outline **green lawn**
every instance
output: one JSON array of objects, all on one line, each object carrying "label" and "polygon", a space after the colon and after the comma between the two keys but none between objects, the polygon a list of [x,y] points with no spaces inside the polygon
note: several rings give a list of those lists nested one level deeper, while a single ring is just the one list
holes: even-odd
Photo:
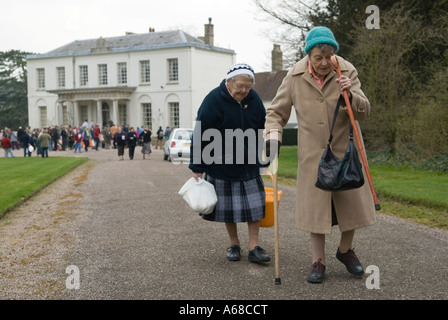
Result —
[{"label": "green lawn", "polygon": [[6,211],[12,208],[19,203],[44,187],[56,179],[60,177],[79,165],[87,161],[87,158],[61,157],[54,157],[44,158],[38,157],[17,158],[0,158],[1,185],[0,200],[0,219]]},{"label": "green lawn", "polygon": [[[448,229],[448,174],[440,172],[433,172],[402,167],[398,167],[387,165],[374,165],[370,164],[369,166],[376,193],[378,194],[380,200],[381,212],[391,214],[416,221],[428,225]],[[294,186],[296,182],[297,160],[297,146],[282,146],[279,159],[278,182]]]},{"label": "green lawn", "polygon": [[424,207],[448,210],[448,175],[444,173],[438,173],[421,170],[405,168],[400,168],[389,166],[384,166],[372,165],[370,169],[375,188],[384,196],[390,199],[410,204],[425,206]]}]

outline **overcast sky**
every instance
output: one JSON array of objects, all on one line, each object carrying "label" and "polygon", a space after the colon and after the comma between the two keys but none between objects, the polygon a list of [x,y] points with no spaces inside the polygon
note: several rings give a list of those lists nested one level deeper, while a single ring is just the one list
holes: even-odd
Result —
[{"label": "overcast sky", "polygon": [[76,40],[90,39],[123,35],[127,32],[146,33],[151,26],[156,32],[176,29],[180,29],[194,36],[202,36],[204,32],[204,25],[208,22],[210,16],[214,25],[215,45],[235,50],[237,62],[247,62],[253,66],[256,72],[269,71],[271,66],[270,53],[273,47],[273,42],[267,35],[270,24],[259,18],[264,18],[253,4],[253,0],[78,0],[74,1],[62,0],[0,0],[2,12],[0,20],[0,52],[14,49],[36,53],[45,53]]}]

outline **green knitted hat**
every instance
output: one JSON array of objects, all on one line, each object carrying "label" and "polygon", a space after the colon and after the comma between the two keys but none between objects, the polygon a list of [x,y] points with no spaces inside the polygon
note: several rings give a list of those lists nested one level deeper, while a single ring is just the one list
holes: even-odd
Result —
[{"label": "green knitted hat", "polygon": [[326,27],[322,27],[318,26],[320,27],[314,27],[309,33],[306,38],[305,52],[307,55],[309,51],[315,46],[319,44],[327,44],[331,45],[335,48],[335,52],[337,52],[339,48],[339,46],[331,30]]}]

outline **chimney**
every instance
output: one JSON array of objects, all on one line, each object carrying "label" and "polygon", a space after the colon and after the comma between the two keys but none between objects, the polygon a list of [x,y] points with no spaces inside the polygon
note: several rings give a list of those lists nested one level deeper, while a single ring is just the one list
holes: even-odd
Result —
[{"label": "chimney", "polygon": [[213,46],[214,44],[214,27],[212,23],[212,18],[209,18],[209,23],[204,25],[205,29],[204,38],[205,44],[207,44]]},{"label": "chimney", "polygon": [[279,44],[274,44],[274,47],[271,53],[272,55],[272,71],[282,71],[283,69],[283,55]]}]

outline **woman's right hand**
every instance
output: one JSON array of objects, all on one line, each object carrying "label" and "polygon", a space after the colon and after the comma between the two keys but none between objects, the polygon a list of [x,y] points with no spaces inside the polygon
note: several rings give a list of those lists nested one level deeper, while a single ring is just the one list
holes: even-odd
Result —
[{"label": "woman's right hand", "polygon": [[197,173],[193,172],[193,176],[196,181],[198,181],[198,179],[202,179],[203,177],[203,173]]}]

